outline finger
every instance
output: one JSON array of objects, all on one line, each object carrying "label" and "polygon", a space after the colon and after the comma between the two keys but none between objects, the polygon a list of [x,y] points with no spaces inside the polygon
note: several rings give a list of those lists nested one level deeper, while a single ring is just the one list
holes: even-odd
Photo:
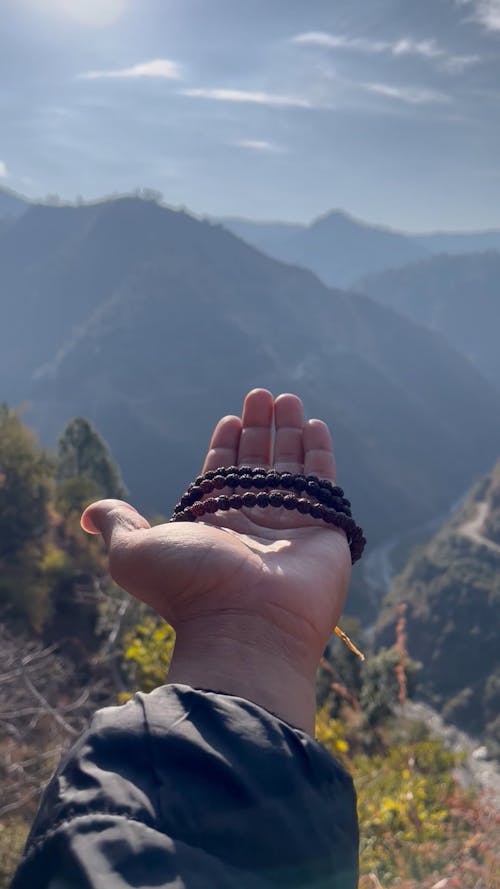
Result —
[{"label": "finger", "polygon": [[275,401],[274,408],[276,432],[275,436],[273,465],[277,471],[299,473],[303,471],[304,456],[303,441],[303,428],[304,424],[303,407],[301,400],[293,394],[282,394]]},{"label": "finger", "polygon": [[248,393],[244,401],[242,417],[242,427],[237,460],[238,465],[262,466],[266,467],[270,466],[272,443],[272,428],[274,405],[273,395],[268,391],[263,389],[255,389]]},{"label": "finger", "polygon": [[306,422],[303,433],[304,453],[304,474],[312,474],[335,482],[336,468],[331,437],[327,424],[315,418]]},{"label": "finger", "polygon": [[89,506],[84,512],[81,518],[81,527],[90,534],[101,534],[108,549],[132,532],[138,530],[150,529],[149,522],[130,505],[120,500],[109,499],[99,501]]},{"label": "finger", "polygon": [[236,416],[226,416],[219,421],[216,426],[211,439],[209,448],[203,465],[202,472],[224,466],[236,465],[241,429],[241,419]]}]

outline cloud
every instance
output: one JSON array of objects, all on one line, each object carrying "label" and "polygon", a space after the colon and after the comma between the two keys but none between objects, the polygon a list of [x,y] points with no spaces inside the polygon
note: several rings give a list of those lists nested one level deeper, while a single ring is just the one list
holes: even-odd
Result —
[{"label": "cloud", "polygon": [[0,178],[7,178],[7,168],[5,162],[0,160]]},{"label": "cloud", "polygon": [[80,79],[90,80],[105,79],[127,79],[150,78],[162,78],[176,80],[181,78],[180,68],[176,62],[165,59],[154,60],[137,64],[127,68],[107,70],[88,71],[79,75]]},{"label": "cloud", "polygon": [[458,5],[463,6],[473,6],[473,17],[489,31],[500,31],[500,0],[457,0]]},{"label": "cloud", "polygon": [[182,95],[190,97],[207,99],[215,101],[225,102],[255,104],[272,107],[286,107],[309,108],[314,107],[312,102],[302,97],[293,95],[286,95],[263,92],[254,92],[241,90],[227,89],[218,89],[201,88],[197,89],[186,89],[181,91]]},{"label": "cloud", "polygon": [[292,42],[297,44],[317,46],[332,49],[348,50],[361,52],[369,54],[383,54],[395,56],[414,56],[439,62],[446,70],[456,72],[478,62],[481,58],[476,55],[455,55],[439,45],[434,39],[430,39],[417,41],[411,38],[401,38],[395,41],[375,40],[359,37],[350,37],[322,32],[305,32],[292,38]]},{"label": "cloud", "polygon": [[398,87],[387,84],[377,83],[366,83],[361,86],[370,92],[389,98],[413,105],[430,104],[439,104],[450,102],[450,97],[445,94],[432,90],[423,88],[407,87]]},{"label": "cloud", "polygon": [[234,143],[235,146],[251,150],[258,152],[279,153],[283,152],[283,148],[274,143],[264,140],[241,139]]}]

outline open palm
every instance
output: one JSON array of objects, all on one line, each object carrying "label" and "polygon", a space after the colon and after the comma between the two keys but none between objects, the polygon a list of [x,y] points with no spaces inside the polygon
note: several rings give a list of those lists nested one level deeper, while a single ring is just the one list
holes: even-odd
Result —
[{"label": "open palm", "polygon": [[[171,523],[151,528],[144,518],[121,501],[102,501],[88,508],[82,519],[83,528],[91,532],[99,529],[108,544],[111,574],[124,589],[151,606],[177,629],[181,625],[208,617],[244,622],[248,618],[262,618],[263,625],[306,643],[313,657],[319,657],[344,605],[350,574],[350,552],[344,533],[309,516],[279,508],[251,508],[208,515],[196,523]],[[284,394],[275,399],[267,390],[255,389],[246,396],[241,417],[226,416],[216,425],[202,471],[230,465],[273,467],[280,471],[311,473],[335,482],[335,463],[328,427],[320,420],[304,421],[302,403],[295,395]]]}]

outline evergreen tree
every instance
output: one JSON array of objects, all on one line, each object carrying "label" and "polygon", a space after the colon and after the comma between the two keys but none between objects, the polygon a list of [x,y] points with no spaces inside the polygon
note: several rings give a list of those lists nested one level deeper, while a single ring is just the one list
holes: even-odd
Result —
[{"label": "evergreen tree", "polygon": [[59,499],[62,506],[78,508],[93,500],[103,498],[111,498],[124,499],[127,495],[127,491],[123,483],[106,444],[89,421],[81,417],[76,417],[68,423],[59,440],[57,460],[57,477],[59,488]]},{"label": "evergreen tree", "polygon": [[51,481],[52,467],[46,454],[36,441],[35,437],[23,424],[18,414],[3,404],[0,408],[0,559],[12,561],[27,544],[41,540],[49,528],[48,506],[51,492]]}]

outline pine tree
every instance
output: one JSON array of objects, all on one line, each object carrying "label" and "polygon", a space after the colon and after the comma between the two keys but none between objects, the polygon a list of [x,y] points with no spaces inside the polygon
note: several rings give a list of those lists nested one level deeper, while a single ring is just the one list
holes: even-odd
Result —
[{"label": "pine tree", "polygon": [[106,498],[124,499],[127,495],[127,491],[123,483],[106,444],[89,421],[78,416],[69,422],[59,439],[57,461],[57,478],[59,490],[59,499],[66,507],[78,509],[95,499]]},{"label": "pine tree", "polygon": [[41,540],[45,534],[49,526],[48,507],[51,491],[51,476],[52,468],[49,458],[36,441],[35,437],[23,424],[18,414],[3,403],[0,407],[0,559],[13,560],[25,545]]}]

